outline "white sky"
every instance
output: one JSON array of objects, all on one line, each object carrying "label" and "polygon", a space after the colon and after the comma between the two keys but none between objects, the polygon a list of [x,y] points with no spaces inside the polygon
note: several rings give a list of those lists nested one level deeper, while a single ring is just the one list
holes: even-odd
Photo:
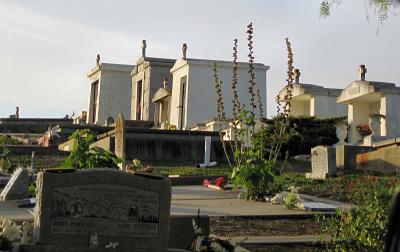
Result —
[{"label": "white sky", "polygon": [[270,66],[267,76],[268,88],[268,115],[274,114],[275,107],[274,98],[286,81],[286,51],[284,38],[289,37],[293,46],[295,67],[301,70],[301,82],[342,88],[358,77],[357,70],[359,64],[367,64],[367,79],[400,83],[399,59],[400,53],[400,17],[394,16],[381,26],[377,37],[377,21],[370,9],[370,20],[366,21],[366,8],[364,0],[347,0],[326,19],[319,19],[320,0],[203,0],[199,1],[179,0],[158,1],[152,0],[141,1],[131,0],[71,0],[67,1],[51,0],[0,0],[0,117],[7,117],[15,112],[15,107],[20,106],[21,117],[60,117],[87,109],[88,83],[86,74],[95,64],[96,53],[101,53],[102,62],[135,64],[141,52],[140,46],[142,38],[147,40],[147,56],[176,58],[181,56],[181,43],[188,43],[188,57],[224,60],[230,60],[233,38],[239,38],[239,59],[245,62],[247,53],[245,32],[247,24],[252,20],[255,30],[255,60]]}]

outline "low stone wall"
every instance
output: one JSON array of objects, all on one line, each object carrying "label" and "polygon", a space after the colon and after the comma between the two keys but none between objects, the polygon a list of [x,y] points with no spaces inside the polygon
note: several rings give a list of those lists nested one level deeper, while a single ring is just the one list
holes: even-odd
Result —
[{"label": "low stone wall", "polygon": [[218,133],[214,132],[205,132],[183,131],[172,130],[132,129],[127,128],[126,139],[126,159],[128,160],[139,159],[143,161],[170,161],[185,162],[202,163],[204,159],[204,144],[206,136],[211,136],[211,161],[224,162],[226,160],[222,145]]},{"label": "low stone wall", "polygon": [[374,151],[366,153],[358,154],[356,162],[357,162],[357,169],[362,170],[368,171],[374,173],[385,174],[389,175],[390,174],[398,174],[400,171],[400,146],[391,146],[393,147],[384,148]]},{"label": "low stone wall", "polygon": [[60,118],[62,119],[52,118],[24,118],[16,119],[4,118],[0,118],[0,132],[5,133],[34,133],[38,134],[43,133],[47,130],[49,126],[54,126],[58,125],[63,126],[68,125],[72,125],[73,119],[66,119]]},{"label": "low stone wall", "polygon": [[25,145],[7,145],[8,150],[9,150],[11,155],[24,155],[29,154],[30,156],[32,152],[35,151],[35,154],[50,155],[64,155],[66,154],[62,152],[57,149],[57,147],[44,147]]}]

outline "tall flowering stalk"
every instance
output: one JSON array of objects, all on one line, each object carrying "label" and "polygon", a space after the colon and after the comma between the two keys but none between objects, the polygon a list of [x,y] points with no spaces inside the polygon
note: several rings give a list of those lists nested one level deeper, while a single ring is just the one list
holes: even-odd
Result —
[{"label": "tall flowering stalk", "polygon": [[256,107],[255,102],[255,98],[254,89],[255,83],[254,64],[253,66],[254,61],[253,42],[253,26],[251,22],[247,27],[247,31],[248,37],[247,36],[248,42],[248,47],[249,51],[248,58],[249,64],[248,77],[248,91],[250,98],[250,110],[253,115],[254,115],[254,111]]},{"label": "tall flowering stalk", "polygon": [[269,155],[269,160],[273,160],[274,162],[278,159],[281,148],[283,143],[285,139],[289,133],[289,122],[290,108],[293,95],[293,87],[294,76],[293,69],[294,71],[293,62],[293,54],[291,44],[288,38],[285,39],[287,51],[287,76],[285,90],[286,91],[284,97],[276,96],[277,108],[277,115],[274,119],[275,130],[272,139],[272,146]]},{"label": "tall flowering stalk", "polygon": [[218,119],[221,123],[222,122],[226,119],[225,116],[224,104],[223,100],[222,91],[222,82],[219,78],[218,76],[216,63],[214,61],[213,66],[213,77],[216,90],[216,103],[217,107]]},{"label": "tall flowering stalk", "polygon": [[[232,179],[234,184],[242,186],[247,189],[247,199],[263,199],[263,196],[274,179],[273,169],[274,164],[264,158],[263,153],[264,148],[262,142],[264,139],[255,133],[256,117],[256,109],[259,114],[260,123],[263,121],[264,107],[262,101],[262,96],[259,90],[256,91],[253,45],[253,26],[251,22],[247,27],[248,62],[248,79],[247,83],[249,103],[240,103],[238,93],[238,74],[237,51],[237,39],[234,40],[232,69],[232,95],[231,99],[233,108],[232,113],[233,118],[230,122],[223,116],[221,109],[223,110],[222,102],[221,83],[218,77],[216,64],[213,67],[213,74],[217,96],[217,109],[219,117],[225,121],[230,123],[232,134],[230,141],[223,141],[224,150],[226,155],[227,154],[225,145],[229,145],[233,155],[227,155],[228,161],[232,169]],[[229,160],[233,157],[233,163]],[[223,140],[223,135],[221,134],[221,139]]]},{"label": "tall flowering stalk", "polygon": [[236,145],[238,138],[238,129],[239,119],[241,107],[240,103],[237,89],[238,81],[238,76],[237,78],[238,71],[237,56],[238,40],[234,38],[234,43],[232,56],[233,60],[232,69],[232,101],[233,109],[232,113],[233,117],[231,122],[231,126],[233,137],[235,144]]}]

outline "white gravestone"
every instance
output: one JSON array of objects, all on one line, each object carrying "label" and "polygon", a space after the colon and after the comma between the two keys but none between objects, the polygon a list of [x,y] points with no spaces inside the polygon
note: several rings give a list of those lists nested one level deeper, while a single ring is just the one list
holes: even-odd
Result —
[{"label": "white gravestone", "polygon": [[324,179],[336,173],[336,152],[334,147],[320,146],[318,146],[311,149],[311,153],[312,155],[311,159],[312,163],[312,173],[307,173],[306,176],[308,178],[320,179]]}]

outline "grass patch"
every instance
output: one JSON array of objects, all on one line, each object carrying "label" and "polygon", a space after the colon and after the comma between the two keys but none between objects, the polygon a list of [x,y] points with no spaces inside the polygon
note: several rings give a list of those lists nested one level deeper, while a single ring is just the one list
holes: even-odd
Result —
[{"label": "grass patch", "polygon": [[[284,190],[288,190],[289,186],[294,186],[298,188],[298,192],[301,193],[323,198],[349,203],[353,203],[357,192],[354,186],[363,182],[368,175],[364,174],[351,174],[333,178],[329,178],[325,180],[321,180],[307,179],[304,173],[287,173],[280,176],[277,176],[271,190],[274,193],[278,193]],[[379,177],[373,177],[377,180],[387,184],[392,184],[399,180],[400,176],[381,176]]]},{"label": "grass patch", "polygon": [[223,175],[230,176],[231,174],[231,170],[228,164],[219,164],[214,167],[198,168],[192,163],[187,163],[165,162],[143,162],[143,167],[149,165],[155,168],[155,173],[161,175],[176,175],[185,176],[194,175],[217,176]]}]

